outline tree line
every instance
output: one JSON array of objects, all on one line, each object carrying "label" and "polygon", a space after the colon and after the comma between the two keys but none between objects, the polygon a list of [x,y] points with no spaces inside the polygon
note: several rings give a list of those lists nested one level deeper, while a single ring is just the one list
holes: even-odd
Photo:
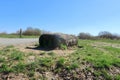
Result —
[{"label": "tree line", "polygon": [[25,30],[23,32],[21,28],[20,30],[16,32],[16,34],[20,34],[21,32],[22,35],[33,36],[40,36],[41,34],[41,30],[37,28],[36,28],[29,27]]},{"label": "tree line", "polygon": [[[111,39],[115,40],[113,39],[119,40],[120,39],[120,35],[118,34],[113,34],[110,32],[106,31],[103,31],[99,32],[97,36],[94,36],[89,33],[85,33],[83,32],[79,33],[77,37],[80,39]],[[23,36],[21,35],[30,36],[39,36],[43,33],[50,33],[50,32],[39,30],[41,29],[30,27],[29,27],[25,30],[23,30],[21,29],[14,33],[9,33],[14,35],[18,35]],[[4,35],[8,33],[5,32],[4,32],[0,33],[0,34]]]},{"label": "tree line", "polygon": [[78,38],[81,39],[109,39],[116,40],[120,39],[120,35],[118,34],[113,34],[110,32],[106,31],[103,31],[99,32],[97,36],[94,36],[89,33],[85,33],[83,32],[78,34]]},{"label": "tree line", "polygon": [[[9,34],[15,35],[20,35],[23,36],[21,35],[30,36],[40,36],[41,34],[41,30],[37,28],[28,27],[26,30],[23,30],[21,29],[13,33],[11,33]],[[3,32],[0,33],[1,35],[5,35],[9,33]]]}]

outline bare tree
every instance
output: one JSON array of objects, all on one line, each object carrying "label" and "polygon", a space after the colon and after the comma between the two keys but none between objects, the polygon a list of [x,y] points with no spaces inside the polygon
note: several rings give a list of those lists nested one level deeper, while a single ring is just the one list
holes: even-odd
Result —
[{"label": "bare tree", "polygon": [[86,33],[82,32],[83,33],[79,33],[78,38],[81,39],[92,39],[93,37],[90,33]]},{"label": "bare tree", "polygon": [[23,35],[30,35],[39,36],[41,34],[41,30],[37,28],[28,27],[24,32],[23,30]]},{"label": "bare tree", "polygon": [[99,32],[98,36],[101,38],[113,39],[111,38],[113,38],[112,33],[111,33],[107,31],[103,31]]}]

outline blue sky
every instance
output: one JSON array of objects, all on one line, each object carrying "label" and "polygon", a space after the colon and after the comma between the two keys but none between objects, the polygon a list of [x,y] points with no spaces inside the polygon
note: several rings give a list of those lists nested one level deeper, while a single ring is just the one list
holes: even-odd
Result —
[{"label": "blue sky", "polygon": [[0,0],[0,32],[9,32],[7,33],[15,32],[21,28],[24,30],[28,27],[39,28],[39,29],[54,32],[59,32],[71,34],[76,34],[76,35],[81,32],[87,32],[93,35],[97,35],[100,31],[108,31],[112,33],[116,33],[120,34],[120,0]]}]

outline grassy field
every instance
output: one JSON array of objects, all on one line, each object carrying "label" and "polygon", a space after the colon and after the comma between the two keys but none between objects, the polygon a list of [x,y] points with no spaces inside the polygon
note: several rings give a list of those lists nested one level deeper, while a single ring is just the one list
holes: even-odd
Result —
[{"label": "grassy field", "polygon": [[[0,34],[0,38],[20,38],[20,35],[8,34]],[[22,35],[22,38],[39,38],[39,36],[30,36]]]},{"label": "grassy field", "polygon": [[[79,40],[78,47],[74,50],[76,51],[66,56],[59,56],[55,53],[51,51],[47,52],[47,51],[42,52],[38,54],[32,53],[25,53],[20,51],[13,46],[8,46],[0,50],[0,80],[5,80],[6,78],[6,77],[12,80],[13,76],[17,79],[17,77],[22,78],[20,79],[25,78],[28,80],[39,80],[37,79],[43,80],[54,79],[59,80],[63,79],[64,80],[87,80],[91,79],[98,80],[120,80],[120,41],[115,40]],[[19,75],[22,74],[24,75]]]}]

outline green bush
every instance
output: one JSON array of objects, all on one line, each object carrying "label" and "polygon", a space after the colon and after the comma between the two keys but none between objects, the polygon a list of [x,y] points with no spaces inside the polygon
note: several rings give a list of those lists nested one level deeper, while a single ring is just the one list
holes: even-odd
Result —
[{"label": "green bush", "polygon": [[28,27],[25,31],[24,30],[22,34],[24,35],[33,36],[33,35],[36,36],[40,36],[41,34],[41,30],[37,28]]}]

